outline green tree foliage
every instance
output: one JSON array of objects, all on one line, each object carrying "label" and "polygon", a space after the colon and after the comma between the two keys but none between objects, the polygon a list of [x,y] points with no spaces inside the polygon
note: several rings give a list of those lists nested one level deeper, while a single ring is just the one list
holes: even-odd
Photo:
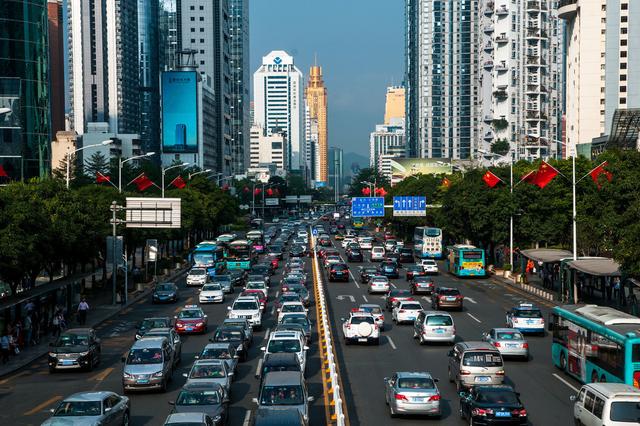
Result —
[{"label": "green tree foliage", "polygon": [[383,187],[389,189],[390,184],[387,178],[379,173],[376,168],[365,168],[360,170],[358,174],[353,178],[353,181],[349,191],[349,196],[353,197],[357,197],[362,196],[362,189],[368,185],[361,183],[363,182],[368,182],[375,183],[377,188]]},{"label": "green tree foliage", "polygon": [[502,156],[506,155],[509,151],[510,149],[510,145],[507,139],[499,139],[491,145],[491,152]]},{"label": "green tree foliage", "polygon": [[104,175],[108,175],[109,173],[110,164],[109,159],[100,151],[98,151],[92,154],[84,168],[85,173],[89,176],[94,177],[99,173]]}]

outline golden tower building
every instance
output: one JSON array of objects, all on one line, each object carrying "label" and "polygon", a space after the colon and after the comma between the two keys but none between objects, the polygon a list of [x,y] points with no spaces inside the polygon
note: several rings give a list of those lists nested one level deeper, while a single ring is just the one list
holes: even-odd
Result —
[{"label": "golden tower building", "polygon": [[309,108],[309,119],[317,119],[318,127],[318,145],[319,167],[318,180],[324,182],[328,182],[328,168],[327,166],[328,152],[327,115],[327,91],[322,76],[322,67],[315,65],[310,67],[309,80],[305,92],[306,101]]},{"label": "golden tower building", "polygon": [[387,87],[384,124],[391,124],[391,120],[395,118],[401,119],[405,119],[405,91],[404,87]]}]

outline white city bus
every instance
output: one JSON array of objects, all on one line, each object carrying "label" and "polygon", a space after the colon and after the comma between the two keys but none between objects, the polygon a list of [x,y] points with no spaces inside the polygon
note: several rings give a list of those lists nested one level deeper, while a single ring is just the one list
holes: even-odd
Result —
[{"label": "white city bus", "polygon": [[442,241],[442,231],[440,228],[428,227],[416,227],[414,231],[414,253],[416,257],[423,259],[438,259],[442,257],[443,250]]}]

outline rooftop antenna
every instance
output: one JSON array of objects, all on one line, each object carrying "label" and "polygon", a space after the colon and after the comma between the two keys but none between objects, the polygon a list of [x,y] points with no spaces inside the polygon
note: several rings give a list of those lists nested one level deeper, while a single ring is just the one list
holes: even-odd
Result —
[{"label": "rooftop antenna", "polygon": [[317,66],[317,52],[314,52],[314,66]]}]

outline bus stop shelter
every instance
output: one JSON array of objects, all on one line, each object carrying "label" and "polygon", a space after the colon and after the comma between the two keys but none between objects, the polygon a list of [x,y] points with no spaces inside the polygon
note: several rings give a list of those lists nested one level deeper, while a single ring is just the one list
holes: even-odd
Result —
[{"label": "bus stop shelter", "polygon": [[543,287],[556,290],[560,287],[556,285],[560,280],[560,265],[563,260],[572,257],[572,253],[566,250],[547,248],[538,248],[534,249],[526,249],[520,251],[521,257],[521,270],[525,272],[527,260],[530,260],[534,263],[540,278],[541,283]]},{"label": "bus stop shelter", "polygon": [[585,295],[592,296],[595,289],[601,293],[604,300],[613,300],[617,302],[622,302],[624,292],[622,288],[618,289],[617,294],[614,291],[614,283],[620,280],[622,274],[618,263],[612,259],[601,257],[584,257],[576,260],[570,259],[563,261],[563,272],[566,271],[566,279],[562,279],[562,293],[565,297],[565,300],[577,303],[581,300],[583,300]]}]

